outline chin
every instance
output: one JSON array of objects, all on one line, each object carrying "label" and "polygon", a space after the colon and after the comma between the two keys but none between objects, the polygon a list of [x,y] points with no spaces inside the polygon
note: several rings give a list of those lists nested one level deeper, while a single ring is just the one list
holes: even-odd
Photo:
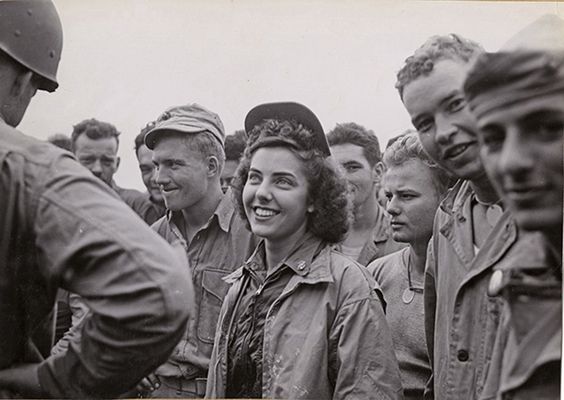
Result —
[{"label": "chin", "polygon": [[250,225],[252,233],[257,236],[264,239],[268,239],[271,235],[271,233],[269,229],[265,229],[262,227],[251,223]]},{"label": "chin", "polygon": [[161,203],[165,201],[162,195],[159,192],[158,194],[152,193],[151,196],[152,200],[158,203]]},{"label": "chin", "polygon": [[470,180],[477,180],[486,175],[485,170],[479,158],[471,162],[467,163],[466,165],[460,166],[455,166],[449,163],[444,163],[444,168],[459,179]]},{"label": "chin", "polygon": [[392,238],[395,242],[402,243],[407,243],[408,241],[406,236],[400,233],[392,233]]},{"label": "chin", "polygon": [[172,202],[167,201],[165,197],[164,201],[166,208],[172,211],[178,211],[182,209],[182,208],[178,206]]}]

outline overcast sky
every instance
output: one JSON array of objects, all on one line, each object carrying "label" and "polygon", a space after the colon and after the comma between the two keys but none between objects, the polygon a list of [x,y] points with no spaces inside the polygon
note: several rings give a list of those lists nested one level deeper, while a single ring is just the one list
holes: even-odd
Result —
[{"label": "overcast sky", "polygon": [[242,128],[246,112],[259,103],[283,100],[298,101],[310,107],[318,116],[327,132],[340,122],[357,122],[375,131],[383,147],[388,139],[412,126],[394,87],[396,73],[405,59],[431,35],[457,33],[480,42],[487,50],[496,50],[516,32],[543,14],[554,13],[564,17],[564,4],[560,2],[456,2],[434,1],[253,0],[55,0],[64,28],[63,52],[58,75],[60,87],[54,94],[40,92],[34,99],[20,127],[23,132],[44,140],[53,133],[71,134],[73,124],[92,117],[113,123],[122,134],[119,152],[122,160],[116,179],[120,186],[143,189],[133,149],[133,139],[144,125],[155,118],[169,106],[197,102],[220,114],[228,134]]}]

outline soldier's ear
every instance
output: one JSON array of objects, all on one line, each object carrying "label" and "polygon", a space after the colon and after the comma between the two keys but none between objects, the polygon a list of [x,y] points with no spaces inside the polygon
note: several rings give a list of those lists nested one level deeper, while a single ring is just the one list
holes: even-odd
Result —
[{"label": "soldier's ear", "polygon": [[208,172],[208,176],[211,177],[215,175],[220,176],[221,174],[221,170],[219,161],[217,157],[213,156],[209,156],[208,159],[207,164]]},{"label": "soldier's ear", "polygon": [[373,166],[373,169],[376,183],[380,182],[385,171],[385,166],[382,161],[378,162]]}]

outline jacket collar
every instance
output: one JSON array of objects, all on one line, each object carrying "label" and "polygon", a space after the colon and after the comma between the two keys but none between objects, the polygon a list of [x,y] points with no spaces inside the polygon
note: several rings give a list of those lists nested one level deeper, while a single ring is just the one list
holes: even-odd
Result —
[{"label": "jacket collar", "polygon": [[[441,234],[448,239],[454,251],[467,268],[473,271],[467,275],[462,284],[485,271],[498,261],[515,242],[517,234],[515,224],[508,211],[504,211],[501,217],[488,236],[485,246],[475,255],[472,237],[472,197],[474,192],[468,180],[459,180],[450,190],[440,206],[441,211],[449,217],[438,227]],[[480,268],[472,268],[476,264]]]},{"label": "jacket collar", "polygon": [[[302,239],[298,243],[290,255],[282,264],[291,269],[299,280],[305,283],[333,282],[333,278],[330,269],[330,247],[325,245],[323,241],[310,233],[306,233]],[[227,283],[232,284],[244,275],[244,270],[254,263],[261,263],[264,258],[264,240],[262,240],[244,265],[224,278]]]},{"label": "jacket collar", "polygon": [[452,215],[460,212],[463,206],[466,199],[474,193],[472,189],[468,180],[458,180],[454,186],[447,192],[447,194],[439,206],[442,211],[450,215]]}]

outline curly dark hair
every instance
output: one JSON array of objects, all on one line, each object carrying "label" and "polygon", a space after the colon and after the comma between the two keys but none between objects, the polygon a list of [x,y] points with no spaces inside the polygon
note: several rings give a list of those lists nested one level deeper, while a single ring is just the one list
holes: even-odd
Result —
[{"label": "curly dark hair", "polygon": [[[304,169],[308,186],[308,198],[313,206],[313,211],[308,213],[306,229],[319,238],[329,243],[337,243],[343,240],[349,228],[351,217],[351,212],[346,181],[332,161],[324,156],[321,151],[316,148],[316,142],[312,132],[296,121],[276,120],[270,119],[257,126],[250,132],[245,151],[234,178],[233,185],[234,198],[240,214],[250,228],[243,205],[242,192],[246,182],[252,159],[255,149],[262,147],[283,147],[289,150],[304,162]],[[273,141],[261,144],[260,140],[268,137],[280,138],[280,141]]]},{"label": "curly dark hair", "polygon": [[429,75],[433,69],[436,62],[444,59],[457,60],[467,63],[472,61],[485,50],[477,43],[456,34],[442,35],[433,36],[429,39],[409,57],[405,60],[405,64],[397,74],[397,81],[395,85],[399,92],[401,98],[403,99],[403,91],[405,86],[419,77]]},{"label": "curly dark hair", "polygon": [[83,134],[93,140],[105,138],[115,138],[119,147],[119,137],[120,133],[115,126],[110,123],[91,118],[91,119],[84,120],[73,126],[73,130],[71,136],[72,149],[75,150],[75,144],[78,137]]}]

